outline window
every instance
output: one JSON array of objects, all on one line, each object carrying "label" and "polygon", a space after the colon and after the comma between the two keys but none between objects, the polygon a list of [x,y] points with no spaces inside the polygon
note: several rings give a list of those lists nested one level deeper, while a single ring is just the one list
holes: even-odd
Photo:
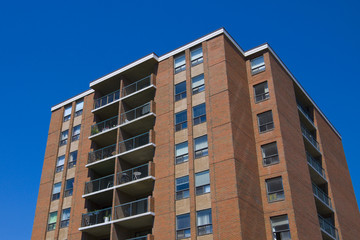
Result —
[{"label": "window", "polygon": [[56,173],[63,171],[64,167],[65,155],[61,155],[63,156],[59,156],[57,159],[56,169]]},{"label": "window", "polygon": [[47,231],[50,231],[55,230],[57,218],[57,212],[51,212],[49,215],[48,222]]},{"label": "window", "polygon": [[52,201],[55,200],[59,199],[60,197],[61,186],[61,182],[57,183],[55,183],[53,187],[52,197]]},{"label": "window", "polygon": [[182,99],[186,98],[186,81],[184,81],[175,85],[175,101],[178,101]]},{"label": "window", "polygon": [[60,146],[66,145],[67,144],[68,134],[68,130],[66,130],[61,133],[60,142]]},{"label": "window", "polygon": [[200,124],[204,122],[206,122],[206,110],[205,103],[198,105],[194,107],[193,108],[193,124],[195,125]]},{"label": "window", "polygon": [[196,195],[200,195],[211,192],[210,191],[210,185],[209,170],[201,172],[195,174],[195,179]]},{"label": "window", "polygon": [[80,101],[79,99],[76,103],[75,112],[75,117],[78,116],[82,115],[83,109],[83,105],[84,103],[82,98]]},{"label": "window", "polygon": [[196,76],[192,78],[192,93],[193,95],[201,92],[205,90],[204,81],[204,74],[202,74],[197,76]]},{"label": "window", "polygon": [[184,142],[175,145],[175,160],[176,164],[179,164],[188,161],[188,142]]},{"label": "window", "polygon": [[212,218],[211,209],[207,209],[205,210],[197,211],[197,232],[198,236],[209,234],[213,233],[212,232]]},{"label": "window", "polygon": [[180,55],[176,57],[175,56],[174,62],[174,66],[175,74],[176,74],[185,70],[186,68],[185,54],[182,54]]},{"label": "window", "polygon": [[71,209],[72,208],[66,208],[68,209],[63,209],[62,212],[60,226],[60,228],[64,228],[69,226],[70,213]]},{"label": "window", "polygon": [[185,110],[181,112],[175,114],[175,131],[179,131],[183,129],[186,129],[187,127],[187,111]]},{"label": "window", "polygon": [[176,239],[190,238],[191,234],[190,229],[190,213],[176,216]]},{"label": "window", "polygon": [[189,197],[189,176],[185,176],[176,179],[176,200],[184,199]]},{"label": "window", "polygon": [[78,126],[73,127],[72,134],[72,141],[76,141],[79,140],[80,135],[81,125],[76,125]]},{"label": "window", "polygon": [[262,145],[261,148],[262,153],[263,163],[265,166],[274,164],[279,163],[279,160],[277,146],[276,142],[275,142],[264,145]]},{"label": "window", "polygon": [[65,122],[69,120],[70,120],[71,117],[72,105],[69,105],[65,107],[64,113],[63,122]]},{"label": "window", "polygon": [[289,223],[287,215],[283,215],[283,216],[272,217],[270,218],[273,236],[273,239],[276,240],[291,240],[290,230],[289,227]]},{"label": "window", "polygon": [[261,56],[257,58],[251,60],[251,71],[253,75],[259,73],[263,71],[265,71],[265,67],[264,58],[265,57]]},{"label": "window", "polygon": [[285,198],[284,193],[284,191],[282,181],[282,177],[276,177],[278,178],[267,179],[266,182],[267,194],[268,198],[268,202],[272,202],[282,200]]},{"label": "window", "polygon": [[65,193],[64,192],[65,196],[65,197],[72,196],[73,194],[73,186],[74,178],[73,178],[66,180]]},{"label": "window", "polygon": [[74,151],[70,153],[69,156],[68,165],[68,169],[72,168],[72,167],[76,166],[77,158],[77,151]]},{"label": "window", "polygon": [[203,62],[203,53],[201,45],[200,47],[193,49],[190,54],[191,54],[191,66],[195,66]]},{"label": "window", "polygon": [[267,99],[270,97],[269,94],[268,84],[267,82],[263,82],[263,83],[258,84],[254,86],[255,103],[266,100]]},{"label": "window", "polygon": [[195,145],[194,143],[195,158],[198,158],[209,155],[208,154],[208,148],[207,135],[205,135],[194,139]]},{"label": "window", "polygon": [[261,133],[269,131],[273,129],[274,127],[273,119],[272,115],[272,111],[268,111],[257,115],[258,119],[259,131]]}]

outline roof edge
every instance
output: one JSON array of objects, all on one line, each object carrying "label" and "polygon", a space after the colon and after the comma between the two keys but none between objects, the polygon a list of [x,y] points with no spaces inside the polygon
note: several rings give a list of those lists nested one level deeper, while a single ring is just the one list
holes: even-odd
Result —
[{"label": "roof edge", "polygon": [[94,92],[94,90],[92,89],[90,89],[77,95],[56,105],[51,108],[51,112],[52,112],[72,102],[77,100]]}]

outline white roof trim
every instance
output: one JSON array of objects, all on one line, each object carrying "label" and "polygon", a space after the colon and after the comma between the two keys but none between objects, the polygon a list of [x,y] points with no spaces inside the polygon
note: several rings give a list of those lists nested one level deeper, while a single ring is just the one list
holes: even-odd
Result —
[{"label": "white roof trim", "polygon": [[94,81],[90,82],[90,87],[91,87],[103,81],[121,73],[142,63],[148,60],[153,58],[154,59],[157,61],[159,61],[158,56],[153,53],[150,54],[136,61],[121,68],[115,71],[100,78]]},{"label": "white roof trim", "polygon": [[161,61],[179,53],[182,52],[187,49],[197,45],[203,42],[221,34],[225,32],[225,30],[226,29],[222,28],[218,30],[209,34],[185,45],[170,52],[166,54],[159,57],[159,61]]},{"label": "white roof trim", "polygon": [[[91,87],[101,82],[125,71],[152,58],[159,62],[164,60],[185,50],[201,43],[219,35],[224,34],[235,46],[245,57],[251,56],[251,55],[267,49],[273,54],[280,64],[285,70],[293,80],[296,84],[303,92],[308,98],[321,115],[339,137],[341,140],[341,136],[339,133],[316,104],[311,98],[300,84],[281,60],[273,50],[268,44],[264,44],[250,50],[244,52],[240,46],[236,42],[224,28],[222,28],[187,44],[181,47],[159,57],[156,54],[152,53],[138,60],[119,69],[96,80],[90,83],[90,87]],[[55,106],[50,109],[53,111],[69,103],[89,94],[94,91],[91,89],[66,101]]]},{"label": "white roof trim", "polygon": [[54,111],[72,102],[77,100],[94,92],[93,88],[92,90],[91,88],[90,90],[88,90],[67,100],[52,107],[51,110],[52,111]]}]

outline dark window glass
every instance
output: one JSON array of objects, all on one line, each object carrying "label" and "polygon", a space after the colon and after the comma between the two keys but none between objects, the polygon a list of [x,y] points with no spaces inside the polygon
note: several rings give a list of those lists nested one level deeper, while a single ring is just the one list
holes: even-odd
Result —
[{"label": "dark window glass", "polygon": [[277,178],[267,179],[266,181],[267,193],[269,202],[273,202],[275,201],[282,200],[285,198],[283,186],[281,177],[275,177]]},{"label": "dark window glass", "polygon": [[175,101],[178,101],[182,99],[186,98],[186,82],[184,81],[175,85]]},{"label": "dark window glass", "polygon": [[264,166],[269,165],[279,163],[279,158],[278,153],[277,146],[276,142],[272,142],[274,143],[271,143],[264,145],[261,146],[263,161]]},{"label": "dark window glass", "polygon": [[204,122],[206,122],[206,110],[205,103],[198,105],[194,107],[193,108],[193,121],[194,125],[200,124]]},{"label": "dark window glass", "polygon": [[181,112],[175,114],[175,131],[179,131],[183,129],[186,129],[187,127],[187,111],[185,110]]},{"label": "dark window glass", "polygon": [[272,111],[268,111],[257,115],[258,119],[259,131],[260,133],[272,130],[274,127],[273,119],[272,115]]}]

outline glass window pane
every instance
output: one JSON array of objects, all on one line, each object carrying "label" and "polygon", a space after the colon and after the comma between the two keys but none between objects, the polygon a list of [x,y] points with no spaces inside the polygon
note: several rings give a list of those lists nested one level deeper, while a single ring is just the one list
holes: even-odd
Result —
[{"label": "glass window pane", "polygon": [[204,85],[204,74],[202,74],[197,76],[193,78],[192,79],[192,88],[195,88],[199,86]]},{"label": "glass window pane", "polygon": [[70,214],[71,208],[67,208],[66,210],[65,208],[62,212],[61,221],[68,220],[70,218]]},{"label": "glass window pane", "polygon": [[57,183],[55,183],[53,189],[53,194],[60,193],[61,189],[61,182]]},{"label": "glass window pane", "polygon": [[255,59],[251,60],[251,68],[253,69],[258,67],[264,65],[264,57],[262,56],[260,57],[259,57]]},{"label": "glass window pane", "polygon": [[176,113],[175,118],[175,124],[176,124],[187,121],[187,112],[186,110],[178,113]]},{"label": "glass window pane", "polygon": [[200,48],[197,48],[191,51],[191,61],[198,58],[202,57],[203,55],[202,47],[198,47]]},{"label": "glass window pane", "polygon": [[197,106],[193,107],[193,116],[194,118],[204,115],[206,115],[206,110],[205,103],[201,104]]},{"label": "glass window pane", "polygon": [[73,151],[75,152],[71,152],[69,156],[69,162],[72,162],[77,160],[77,151]]},{"label": "glass window pane", "polygon": [[195,151],[206,148],[208,147],[207,136],[208,135],[205,135],[201,137],[195,139],[195,147],[194,145]]},{"label": "glass window pane", "polygon": [[183,54],[181,55],[176,57],[174,60],[175,64],[174,62],[175,67],[174,65],[175,69],[176,68],[185,64],[185,54]]},{"label": "glass window pane", "polygon": [[51,224],[56,223],[57,219],[57,212],[53,212],[49,214],[49,218],[48,223]]},{"label": "glass window pane", "polygon": [[68,137],[68,130],[67,130],[61,133],[61,140],[67,139]]},{"label": "glass window pane", "polygon": [[61,166],[64,165],[65,157],[65,155],[58,157],[57,162],[57,166]]},{"label": "glass window pane", "polygon": [[189,189],[189,176],[183,176],[185,177],[177,178],[176,181],[176,191],[180,191],[184,190]]},{"label": "glass window pane", "polygon": [[196,173],[195,176],[195,185],[196,187],[210,184],[209,171],[203,171],[205,172]]},{"label": "glass window pane", "polygon": [[268,123],[273,122],[272,115],[272,111],[268,111],[260,114],[258,114],[258,120],[260,125],[263,125]]},{"label": "glass window pane", "polygon": [[197,226],[201,226],[205,225],[212,224],[212,222],[211,209],[207,209],[207,210],[198,211],[197,214]]},{"label": "glass window pane", "polygon": [[83,102],[84,104],[83,100],[81,100],[77,102],[76,105],[75,111],[77,112],[78,111],[83,109]]},{"label": "glass window pane", "polygon": [[182,143],[176,144],[175,151],[176,151],[175,155],[176,153],[176,156],[180,156],[186,154],[188,154],[188,142],[184,142]]},{"label": "glass window pane", "polygon": [[175,85],[175,94],[178,94],[186,91],[186,82],[185,81],[178,84]]},{"label": "glass window pane", "polygon": [[66,105],[64,112],[64,116],[66,116],[71,115],[72,107],[71,105],[67,106]]},{"label": "glass window pane", "polygon": [[70,179],[69,178],[66,182],[66,185],[65,190],[68,190],[73,188],[73,186],[74,178]]},{"label": "glass window pane", "polygon": [[190,214],[183,214],[185,215],[180,215],[176,217],[176,229],[178,230],[183,229],[190,228]]},{"label": "glass window pane", "polygon": [[262,150],[262,154],[264,158],[270,156],[276,155],[278,154],[276,142],[272,143],[261,146]]},{"label": "glass window pane", "polygon": [[281,191],[283,190],[282,179],[281,177],[277,177],[279,178],[275,178],[266,180],[267,185],[268,193],[274,192]]},{"label": "glass window pane", "polygon": [[73,128],[73,133],[72,134],[73,136],[76,135],[80,134],[81,126],[82,125],[78,125]]}]

